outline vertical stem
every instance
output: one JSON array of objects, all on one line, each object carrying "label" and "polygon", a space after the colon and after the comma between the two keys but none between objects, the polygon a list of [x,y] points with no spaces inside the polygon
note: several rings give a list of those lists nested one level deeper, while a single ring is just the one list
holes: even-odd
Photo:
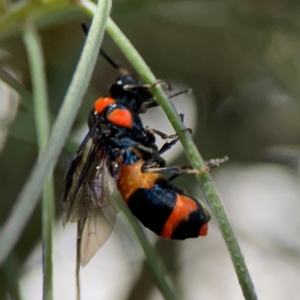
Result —
[{"label": "vertical stem", "polygon": [[[45,72],[42,45],[39,35],[33,24],[29,21],[26,25],[24,31],[24,41],[28,56],[31,73],[31,78],[33,90],[33,94],[34,112],[39,150],[40,153],[46,148],[49,137],[50,127],[50,123],[47,94],[47,90]],[[48,300],[53,300],[53,269],[52,254],[53,250],[52,239],[52,230],[54,215],[54,186],[52,174],[49,174],[45,182],[44,187],[42,201],[42,231],[43,253],[43,299]],[[40,156],[39,159],[43,159]]]}]

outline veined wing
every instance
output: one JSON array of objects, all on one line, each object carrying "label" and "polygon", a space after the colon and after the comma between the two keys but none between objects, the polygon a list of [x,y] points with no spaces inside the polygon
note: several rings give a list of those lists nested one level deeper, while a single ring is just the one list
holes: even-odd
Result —
[{"label": "veined wing", "polygon": [[104,157],[97,169],[96,173],[92,180],[86,183],[84,192],[89,195],[90,202],[87,215],[81,235],[81,261],[83,266],[86,265],[98,250],[106,241],[110,235],[113,229],[116,220],[117,210],[110,200],[111,194],[115,186],[115,182],[109,174],[107,161]]},{"label": "veined wing", "polygon": [[63,226],[69,221],[72,209],[73,209],[74,199],[77,193],[79,185],[79,178],[84,169],[90,153],[91,152],[92,140],[90,136],[90,131],[83,141],[76,153],[70,159],[66,175],[66,182],[64,195],[63,202]]},{"label": "veined wing", "polygon": [[74,222],[82,221],[83,225],[78,235],[81,240],[81,260],[83,265],[87,264],[92,257],[108,238],[113,229],[116,219],[117,210],[110,201],[110,197],[115,188],[115,181],[111,176],[108,169],[109,163],[109,158],[100,147],[99,141],[93,139],[88,135],[71,160],[69,166],[67,173],[67,178],[65,195],[64,200],[64,214],[63,221],[64,225],[67,221]]},{"label": "veined wing", "polygon": [[[70,160],[67,171],[66,178],[66,184],[63,202],[64,209],[63,216],[63,225],[69,221],[74,222],[86,218],[90,205],[89,196],[89,191],[93,191],[93,189],[87,189],[87,184],[93,182],[95,183],[95,193],[97,189],[97,195],[94,195],[99,199],[108,197],[115,188],[115,184],[108,171],[107,167],[102,164],[103,158],[108,164],[108,159],[101,148],[99,141],[99,139],[94,141],[92,136],[95,130],[91,130],[87,135],[77,151]],[[103,176],[100,175],[104,175],[107,179],[102,182]]]},{"label": "veined wing", "polygon": [[[103,244],[106,242],[110,235],[114,226],[116,219],[116,212],[112,206],[107,206],[109,207],[104,208],[102,212],[95,214],[90,215],[86,218],[81,236],[80,247],[80,251],[81,253],[80,258],[82,266],[85,266],[91,259]],[[110,216],[108,219],[108,215]]]}]

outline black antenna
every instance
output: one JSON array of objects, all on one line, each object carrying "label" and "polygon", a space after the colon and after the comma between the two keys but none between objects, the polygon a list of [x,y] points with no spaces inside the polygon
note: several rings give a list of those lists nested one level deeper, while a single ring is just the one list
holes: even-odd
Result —
[{"label": "black antenna", "polygon": [[[122,67],[120,63],[118,63],[114,60],[101,48],[100,47],[100,52],[99,50],[100,55],[104,57],[109,64],[114,68],[118,70],[120,74],[126,74],[129,72],[122,68]],[[87,37],[89,31],[89,27],[87,25],[83,20],[81,23],[81,25],[82,29],[86,37]]]},{"label": "black antenna", "polygon": [[113,67],[119,71],[120,71],[121,68],[122,70],[122,66],[111,58],[101,47],[99,53],[106,59],[108,63],[110,63],[112,67]]},{"label": "black antenna", "polygon": [[85,37],[87,37],[89,30],[89,29],[86,23],[84,22],[86,21],[81,21],[81,26],[83,31],[85,35]]}]

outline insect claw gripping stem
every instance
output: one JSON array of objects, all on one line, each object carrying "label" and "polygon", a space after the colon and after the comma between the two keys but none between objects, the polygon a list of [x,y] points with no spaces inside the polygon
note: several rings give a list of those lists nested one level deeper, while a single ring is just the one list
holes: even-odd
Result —
[{"label": "insect claw gripping stem", "polygon": [[206,167],[200,170],[194,169],[190,166],[186,166],[164,167],[156,167],[156,162],[154,161],[149,161],[145,163],[142,167],[142,171],[145,173],[151,173],[170,174],[174,174],[168,179],[171,180],[180,175],[185,174],[193,174],[197,175],[202,174],[209,171],[213,168],[217,167],[221,164],[229,160],[227,156],[223,157],[225,158],[220,159],[216,158],[217,159],[210,159],[209,161],[205,162]]},{"label": "insect claw gripping stem", "polygon": [[[147,170],[147,166],[143,171],[146,172],[151,172],[156,173],[154,172],[163,173],[174,173],[174,175],[189,174],[195,174],[197,175],[202,174],[209,171],[214,168],[219,167],[219,165],[229,160],[229,159],[226,155],[225,157],[221,159],[215,158],[217,159],[210,159],[209,161],[205,162],[206,167],[200,170],[194,169],[190,166],[171,167],[159,168],[148,168]],[[160,169],[163,172],[159,172]]]}]

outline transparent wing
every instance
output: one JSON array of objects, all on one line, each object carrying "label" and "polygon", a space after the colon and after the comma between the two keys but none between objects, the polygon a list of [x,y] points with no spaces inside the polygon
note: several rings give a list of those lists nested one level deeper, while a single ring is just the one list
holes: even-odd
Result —
[{"label": "transparent wing", "polygon": [[[85,198],[83,194],[84,191],[82,187],[84,176],[90,169],[89,164],[92,160],[96,153],[95,145],[92,140],[92,139],[88,134],[84,140],[75,154],[70,159],[66,175],[66,179],[65,190],[63,201],[63,226],[69,221],[73,222],[74,216],[74,210],[78,210],[77,220],[83,219],[85,216],[85,204],[82,200],[82,208],[79,207],[81,203],[78,203],[82,197]],[[81,217],[79,211],[83,212],[82,213]],[[73,215],[73,218],[70,216]]]},{"label": "transparent wing", "polygon": [[110,200],[111,195],[115,189],[115,179],[111,177],[109,170],[109,159],[100,148],[99,144],[91,139],[93,138],[88,138],[86,142],[85,140],[71,160],[67,173],[67,178],[65,195],[64,200],[64,214],[63,221],[64,225],[67,221],[74,222],[83,221],[83,227],[78,234],[80,244],[81,260],[82,264],[86,265],[101,246],[105,243],[113,229],[116,220],[117,210],[114,205]]},{"label": "transparent wing", "polygon": [[106,161],[103,159],[97,170],[96,175],[91,182],[88,182],[85,186],[85,191],[90,195],[90,204],[88,214],[83,229],[81,237],[81,261],[83,266],[86,265],[98,250],[106,241],[112,232],[116,219],[117,211],[112,203],[111,204],[110,197],[115,183],[109,174]]},{"label": "transparent wing", "polygon": [[108,159],[100,148],[98,144],[92,141],[92,137],[83,142],[77,152],[71,158],[67,172],[66,181],[66,185],[64,197],[64,202],[63,225],[69,221],[72,222],[76,222],[87,217],[90,211],[94,211],[96,208],[101,209],[102,202],[108,202],[111,194],[116,188],[115,183],[115,179],[112,178],[108,170]]},{"label": "transparent wing", "polygon": [[[106,210],[106,213],[99,213],[88,216],[85,222],[81,238],[81,262],[84,267],[91,259],[99,249],[107,240],[111,233],[115,223],[116,219],[116,213],[110,205]],[[109,214],[112,216],[108,219],[107,216],[108,210],[110,210]]]}]

